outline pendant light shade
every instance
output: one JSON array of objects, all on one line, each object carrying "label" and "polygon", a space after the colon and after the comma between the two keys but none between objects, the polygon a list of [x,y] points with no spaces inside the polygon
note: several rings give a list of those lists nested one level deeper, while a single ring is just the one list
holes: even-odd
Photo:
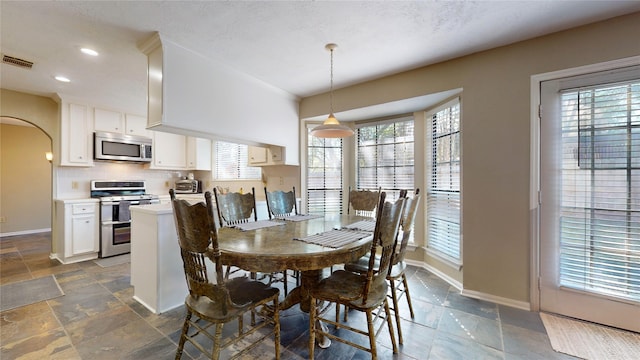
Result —
[{"label": "pendant light shade", "polygon": [[333,114],[333,52],[337,45],[332,43],[325,45],[326,49],[330,51],[331,55],[330,90],[330,113],[328,118],[324,121],[322,125],[317,126],[311,130],[311,135],[316,137],[325,138],[342,138],[354,135],[354,131],[352,129],[345,125],[340,124]]}]

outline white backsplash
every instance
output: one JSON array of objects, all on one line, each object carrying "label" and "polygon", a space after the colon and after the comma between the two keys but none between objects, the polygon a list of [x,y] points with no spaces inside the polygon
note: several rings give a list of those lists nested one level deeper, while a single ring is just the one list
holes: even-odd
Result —
[{"label": "white backsplash", "polygon": [[[204,173],[207,178],[205,181],[210,179],[210,172],[155,170],[148,169],[143,165],[139,164],[100,162],[96,162],[94,167],[81,168],[71,167],[58,167],[56,173],[57,185],[57,194],[54,190],[54,197],[59,199],[80,198],[86,198],[90,197],[90,180],[146,180],[147,193],[162,195],[167,194],[169,190],[173,185],[175,181],[187,175],[188,172],[200,173]],[[196,178],[200,179],[197,175]]]},{"label": "white backsplash", "polygon": [[[94,167],[57,167],[55,172],[56,184],[52,195],[56,199],[77,199],[90,197],[90,180],[146,180],[147,193],[158,195],[168,195],[169,189],[173,187],[176,180],[186,177],[190,173],[194,173],[196,179],[203,181],[204,190],[211,190],[214,186],[218,185],[231,191],[249,191],[254,186],[257,200],[264,200],[264,188],[265,184],[261,181],[213,181],[211,172],[186,170],[177,171],[163,170],[151,170],[140,164],[130,163],[96,162]],[[270,191],[277,190],[289,191],[295,185],[297,194],[300,198],[300,184],[298,167],[288,166],[263,167],[264,178],[267,182],[266,185]]]}]

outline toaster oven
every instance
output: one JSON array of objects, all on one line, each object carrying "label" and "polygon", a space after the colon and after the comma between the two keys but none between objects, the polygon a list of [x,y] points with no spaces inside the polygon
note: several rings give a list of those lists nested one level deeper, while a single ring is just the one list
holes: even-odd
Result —
[{"label": "toaster oven", "polygon": [[195,180],[184,179],[180,180],[176,180],[174,188],[175,193],[202,193],[202,182],[199,180]]}]

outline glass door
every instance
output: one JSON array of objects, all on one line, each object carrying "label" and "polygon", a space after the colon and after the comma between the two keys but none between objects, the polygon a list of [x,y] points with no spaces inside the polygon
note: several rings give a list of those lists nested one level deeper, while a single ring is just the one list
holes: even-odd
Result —
[{"label": "glass door", "polygon": [[543,82],[541,92],[541,146],[540,265],[540,306],[541,310],[640,332],[640,67],[605,74]]}]

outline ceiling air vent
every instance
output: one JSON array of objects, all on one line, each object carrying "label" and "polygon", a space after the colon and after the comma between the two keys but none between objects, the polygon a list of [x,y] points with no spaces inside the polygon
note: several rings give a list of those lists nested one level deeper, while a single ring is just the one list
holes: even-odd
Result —
[{"label": "ceiling air vent", "polygon": [[33,62],[13,57],[6,55],[3,54],[2,62],[6,64],[14,65],[22,68],[31,69],[33,65]]}]

